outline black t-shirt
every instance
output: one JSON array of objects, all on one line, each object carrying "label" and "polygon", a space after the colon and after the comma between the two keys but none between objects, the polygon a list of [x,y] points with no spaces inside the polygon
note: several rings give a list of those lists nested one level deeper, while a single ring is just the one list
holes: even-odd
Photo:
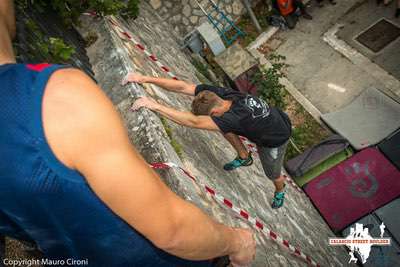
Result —
[{"label": "black t-shirt", "polygon": [[221,116],[210,116],[223,133],[227,133],[231,132],[246,137],[250,140],[258,145],[270,147],[277,147],[285,143],[289,138],[291,134],[291,123],[289,118],[286,113],[274,107],[270,107],[265,101],[255,96],[224,88],[201,84],[195,88],[195,96],[202,91],[207,90],[215,93],[224,100],[231,100],[232,104],[231,108]]}]

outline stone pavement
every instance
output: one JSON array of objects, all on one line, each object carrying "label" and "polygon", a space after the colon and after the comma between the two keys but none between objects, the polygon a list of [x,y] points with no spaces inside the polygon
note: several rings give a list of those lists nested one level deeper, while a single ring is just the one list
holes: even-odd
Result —
[{"label": "stone pavement", "polygon": [[[386,71],[399,81],[400,78],[400,18],[394,18],[394,11],[397,5],[397,1],[392,1],[390,5],[386,7],[383,4],[377,7],[375,1],[364,1],[362,4],[358,5],[344,16],[340,19],[340,24],[343,25],[337,33],[338,38],[343,40],[380,67]],[[377,51],[374,51],[368,48],[368,44],[362,44],[358,39],[361,33],[363,35],[367,35],[366,31],[372,31],[371,26],[382,20],[388,26],[393,27],[391,32],[387,27],[378,29],[367,38],[371,44],[379,45],[380,41],[385,41],[386,38],[389,43],[385,47],[382,43],[383,48]],[[392,39],[396,39],[394,41],[390,42]]]},{"label": "stone pavement", "polygon": [[[376,7],[375,1],[351,0],[344,1],[338,0],[337,6],[332,6],[326,1],[325,6],[321,8],[317,7],[315,1],[310,1],[309,11],[315,19],[308,21],[301,18],[295,29],[290,31],[280,31],[271,38],[267,44],[277,47],[276,52],[287,57],[287,62],[290,66],[287,71],[287,78],[320,112],[324,113],[336,110],[349,103],[367,87],[376,87],[394,98],[399,97],[400,82],[380,66],[390,65],[393,71],[400,60],[387,57],[387,53],[391,53],[390,46],[386,47],[379,58],[377,64],[370,61],[374,55],[363,56],[364,51],[358,45],[353,48],[354,41],[347,43],[341,41],[340,37],[346,35],[346,39],[351,40],[374,21],[378,21],[383,16],[390,16],[392,22],[400,26],[400,20],[393,17],[395,7],[388,7],[382,11],[383,7]],[[347,30],[339,33],[339,38],[331,32],[340,22],[344,25],[338,25]],[[390,58],[390,62],[378,62]],[[347,27],[359,23],[357,27]],[[373,12],[377,9],[381,12]],[[398,57],[398,53],[392,55]],[[356,8],[358,12],[353,13]],[[371,17],[366,20],[366,16]]]}]

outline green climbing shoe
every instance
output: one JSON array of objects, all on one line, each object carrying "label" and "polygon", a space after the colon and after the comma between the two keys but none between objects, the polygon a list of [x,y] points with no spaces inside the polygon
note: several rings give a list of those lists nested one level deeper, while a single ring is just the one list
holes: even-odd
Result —
[{"label": "green climbing shoe", "polygon": [[224,170],[228,171],[233,170],[239,167],[244,166],[249,166],[253,164],[253,160],[251,154],[251,152],[249,152],[249,154],[247,158],[245,159],[240,158],[239,156],[237,157],[232,161],[224,165]]},{"label": "green climbing shoe", "polygon": [[285,191],[281,191],[283,192],[275,192],[272,204],[271,205],[273,209],[277,209],[283,206],[284,202],[285,195]]}]

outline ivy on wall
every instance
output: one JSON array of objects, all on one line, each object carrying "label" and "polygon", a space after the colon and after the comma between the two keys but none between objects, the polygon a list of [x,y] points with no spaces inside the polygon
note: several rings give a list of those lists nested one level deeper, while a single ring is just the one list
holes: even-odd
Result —
[{"label": "ivy on wall", "polygon": [[30,19],[26,21],[26,26],[30,34],[34,35],[35,37],[34,41],[30,43],[29,47],[30,53],[34,54],[41,57],[42,61],[51,62],[66,63],[71,57],[75,52],[75,48],[64,43],[64,40],[54,37],[46,37],[42,32],[37,24],[32,20]]},{"label": "ivy on wall", "polygon": [[126,1],[120,0],[54,0],[50,1],[44,0],[22,0],[25,7],[31,6],[38,9],[40,11],[44,12],[46,9],[51,8],[62,18],[66,25],[70,25],[79,23],[78,19],[80,15],[84,12],[89,11],[93,11],[101,16],[114,14],[119,14],[126,18],[136,18],[139,12],[139,4],[140,0],[130,0]]},{"label": "ivy on wall", "polygon": [[[115,14],[120,15],[125,18],[136,18],[139,11],[139,0],[54,0],[50,1],[46,0],[16,0],[17,15],[24,19],[20,22],[20,26],[26,30],[22,30],[25,34],[23,38],[23,47],[16,43],[15,47],[17,58],[22,53],[25,61],[66,63],[70,64],[76,56],[78,54],[76,50],[77,43],[71,42],[71,35],[67,38],[52,27],[53,30],[48,31],[45,27],[42,20],[38,20],[37,14],[43,14],[46,18],[48,15],[53,24],[55,19],[56,23],[60,22],[60,27],[68,31],[72,30],[72,25],[79,25],[79,18],[81,14],[88,11],[95,12],[100,16]],[[85,38],[86,46],[88,46],[97,40],[97,36],[93,34]]]}]

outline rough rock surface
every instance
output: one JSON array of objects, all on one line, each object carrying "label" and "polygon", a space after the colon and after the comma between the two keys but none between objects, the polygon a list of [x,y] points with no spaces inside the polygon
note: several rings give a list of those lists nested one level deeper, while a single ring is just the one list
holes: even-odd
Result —
[{"label": "rough rock surface", "polygon": [[[300,248],[323,266],[343,266],[349,259],[344,247],[328,247],[328,238],[334,236],[304,193],[296,192],[292,187],[287,186],[287,199],[284,207],[278,210],[271,210],[270,203],[273,192],[273,186],[263,173],[261,165],[257,157],[252,167],[243,168],[232,172],[224,172],[221,166],[235,156],[234,152],[227,142],[218,133],[186,128],[168,121],[174,140],[182,146],[183,154],[180,160],[174,150],[157,114],[147,110],[132,113],[129,109],[134,98],[148,94],[166,104],[182,109],[189,109],[191,98],[164,91],[155,86],[130,84],[124,87],[119,84],[128,71],[136,71],[144,74],[167,77],[156,65],[148,60],[141,51],[137,49],[130,43],[121,39],[104,20],[87,19],[82,25],[82,31],[95,30],[99,36],[98,41],[87,50],[98,82],[114,103],[122,115],[132,141],[148,162],[174,162],[183,166],[203,182],[209,185],[239,206],[261,219],[271,229],[279,233],[282,238],[287,239],[294,245]],[[152,15],[153,9],[146,4],[142,4],[140,17],[136,21],[125,22],[119,18],[120,23],[124,23],[134,35],[135,39],[144,45],[153,53],[180,78],[198,83],[194,68],[185,54],[180,51],[172,29],[167,23]],[[217,220],[226,224],[238,226],[246,224],[238,219],[228,210],[220,206],[202,192],[200,188],[180,172],[173,170],[159,172],[160,176],[174,191],[184,198],[193,202]],[[256,233],[258,244],[257,256],[253,266],[305,266],[305,263],[260,233]]]}]

